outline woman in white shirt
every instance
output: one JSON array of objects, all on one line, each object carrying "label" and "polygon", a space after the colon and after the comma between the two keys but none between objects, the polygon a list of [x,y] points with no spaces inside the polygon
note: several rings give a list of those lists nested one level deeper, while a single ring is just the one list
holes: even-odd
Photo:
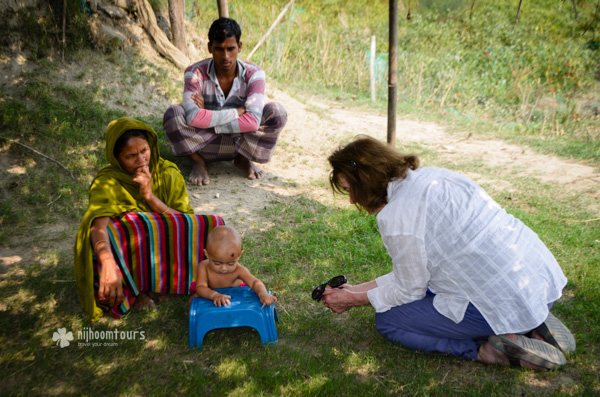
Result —
[{"label": "woman in white shirt", "polygon": [[500,363],[547,369],[559,368],[566,362],[564,354],[575,350],[575,341],[568,329],[548,311],[552,304],[559,298],[567,280],[552,254],[534,232],[499,206],[481,187],[464,176],[449,170],[428,167],[420,168],[417,156],[405,156],[371,137],[361,137],[332,153],[329,159],[331,165],[330,184],[335,192],[349,195],[350,203],[376,216],[379,230],[393,265],[392,272],[369,282],[354,286],[347,285],[324,292],[323,303],[334,312],[341,313],[355,306],[372,305],[376,311],[376,327],[388,339],[404,346],[426,352],[435,351],[489,363]]}]

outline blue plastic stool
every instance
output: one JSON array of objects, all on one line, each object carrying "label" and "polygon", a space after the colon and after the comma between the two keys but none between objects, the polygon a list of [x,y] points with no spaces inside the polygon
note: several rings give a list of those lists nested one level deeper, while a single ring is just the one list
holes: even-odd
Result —
[{"label": "blue plastic stool", "polygon": [[230,288],[214,289],[220,293],[230,295],[231,305],[219,307],[214,305],[212,300],[197,297],[192,300],[189,316],[189,348],[202,348],[204,336],[212,329],[242,327],[251,327],[257,330],[260,336],[262,344],[276,344],[278,339],[275,324],[278,319],[277,312],[274,304],[261,309],[262,305],[258,296],[250,287],[236,287]]}]

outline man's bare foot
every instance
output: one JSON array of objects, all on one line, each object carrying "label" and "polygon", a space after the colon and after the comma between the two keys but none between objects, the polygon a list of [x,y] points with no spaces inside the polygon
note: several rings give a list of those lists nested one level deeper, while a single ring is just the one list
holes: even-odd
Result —
[{"label": "man's bare foot", "polygon": [[239,168],[247,174],[248,179],[253,180],[262,178],[264,175],[264,171],[255,164],[243,156],[238,154],[234,160],[234,165]]},{"label": "man's bare foot", "polygon": [[189,177],[189,181],[194,184],[201,186],[202,185],[209,185],[210,181],[206,165],[203,159],[201,162],[194,162],[192,171]]},{"label": "man's bare foot", "polygon": [[147,309],[155,307],[155,303],[154,302],[148,293],[144,292],[140,292],[140,293],[136,299],[134,304],[134,308],[138,310],[147,310]]}]

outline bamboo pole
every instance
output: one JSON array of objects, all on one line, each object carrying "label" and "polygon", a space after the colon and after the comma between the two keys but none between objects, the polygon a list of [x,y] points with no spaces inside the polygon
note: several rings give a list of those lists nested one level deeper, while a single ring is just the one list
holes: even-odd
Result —
[{"label": "bamboo pole", "polygon": [[370,75],[370,85],[371,97],[372,101],[376,101],[375,69],[376,46],[376,36],[372,36],[371,41],[371,46],[370,69],[369,67]]},{"label": "bamboo pole", "polygon": [[246,60],[250,61],[250,60],[252,56],[259,47],[263,44],[266,39],[271,33],[272,31],[282,18],[294,2],[294,0],[290,0],[288,4],[286,6],[281,12],[268,30],[259,41],[250,53],[246,59]]},{"label": "bamboo pole", "polygon": [[389,0],[389,65],[388,88],[388,118],[387,139],[387,143],[395,149],[396,144],[396,119],[397,97],[397,55],[398,33],[398,5],[397,0]]}]

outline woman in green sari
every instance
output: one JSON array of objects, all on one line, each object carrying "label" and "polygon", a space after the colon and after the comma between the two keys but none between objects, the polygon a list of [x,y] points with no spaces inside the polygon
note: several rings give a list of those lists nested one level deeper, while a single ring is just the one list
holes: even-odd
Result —
[{"label": "woman in green sari", "polygon": [[[111,244],[108,228],[110,219],[127,212],[136,212],[166,214],[193,214],[184,180],[178,168],[175,164],[160,157],[157,134],[151,127],[140,121],[127,117],[123,117],[111,122],[108,126],[106,134],[106,156],[109,164],[98,173],[89,189],[89,205],[81,223],[75,243],[74,252],[75,275],[82,309],[95,320],[102,316],[102,310],[97,304],[108,307],[119,305],[128,297],[124,295],[122,278],[123,269],[119,269]],[[133,304],[136,298],[141,306],[153,303],[146,292],[138,291],[134,286],[135,292],[129,302]],[[94,285],[95,269],[98,287],[95,296]]]}]

